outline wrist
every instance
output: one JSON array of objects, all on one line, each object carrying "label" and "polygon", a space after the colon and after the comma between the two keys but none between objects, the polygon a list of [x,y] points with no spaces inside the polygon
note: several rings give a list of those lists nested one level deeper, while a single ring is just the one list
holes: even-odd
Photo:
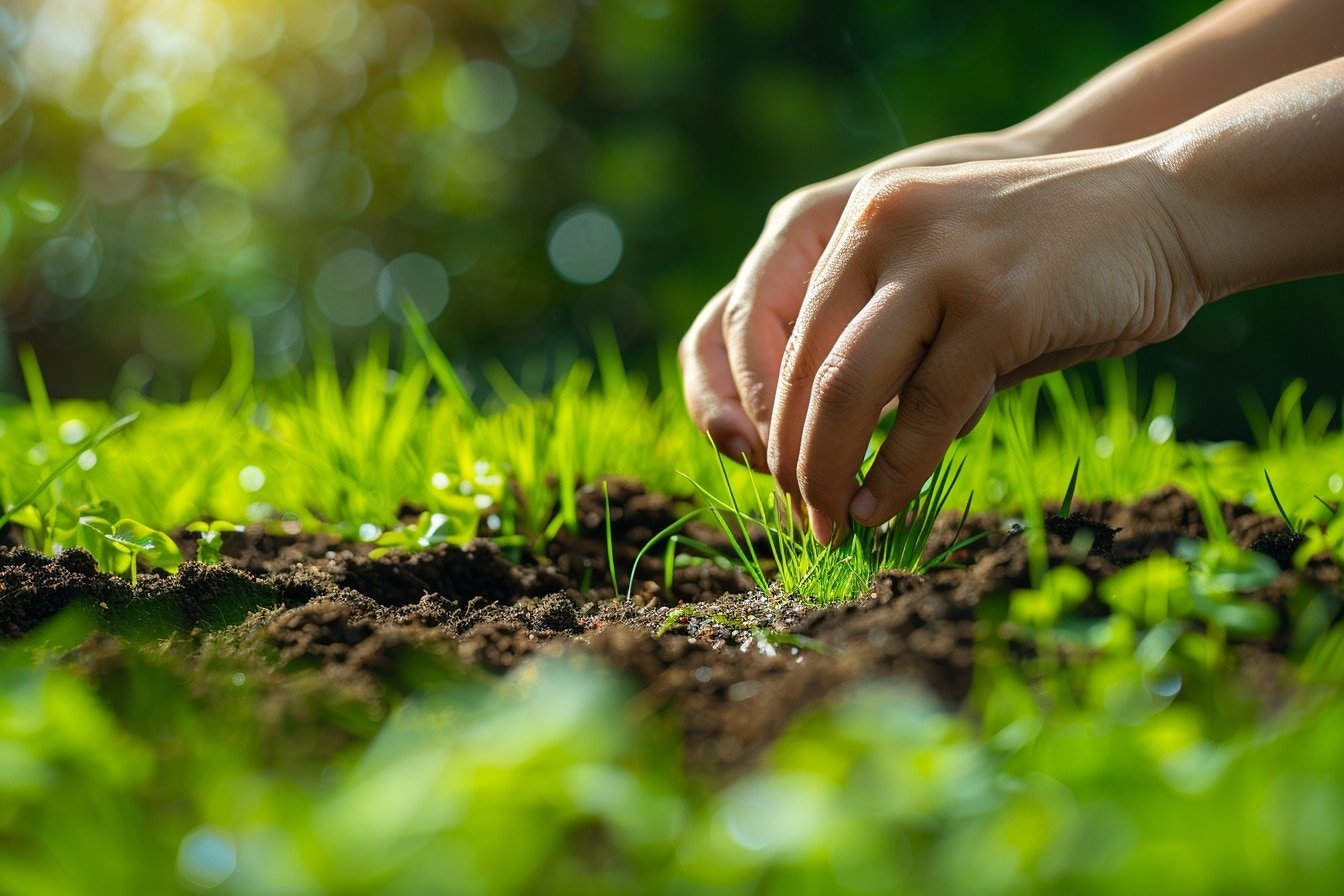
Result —
[{"label": "wrist", "polygon": [[1344,163],[1338,147],[1344,144],[1344,57],[1280,79],[1146,141],[1170,215],[1206,301],[1277,282],[1344,271]]},{"label": "wrist", "polygon": [[1147,212],[1152,245],[1156,248],[1158,270],[1163,271],[1168,285],[1172,312],[1182,320],[1187,320],[1203,306],[1228,293],[1210,278],[1211,269],[1206,232],[1201,228],[1197,208],[1197,190],[1188,178],[1173,167],[1163,136],[1128,143],[1130,164],[1139,172],[1145,199],[1142,206]]}]

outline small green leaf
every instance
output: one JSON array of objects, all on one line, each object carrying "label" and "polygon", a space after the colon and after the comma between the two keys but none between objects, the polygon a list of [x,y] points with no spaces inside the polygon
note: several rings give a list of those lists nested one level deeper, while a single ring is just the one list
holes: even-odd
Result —
[{"label": "small green leaf", "polygon": [[144,557],[150,565],[173,573],[177,571],[182,561],[181,554],[176,544],[168,534],[151,528],[132,519],[123,518],[114,525],[111,533],[104,537],[127,550]]}]

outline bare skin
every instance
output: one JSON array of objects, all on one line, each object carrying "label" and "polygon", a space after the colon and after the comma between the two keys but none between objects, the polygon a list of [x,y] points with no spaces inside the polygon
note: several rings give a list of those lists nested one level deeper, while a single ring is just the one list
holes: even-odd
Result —
[{"label": "bare skin", "polygon": [[[1327,61],[1344,45],[1344,18],[1333,0],[1245,0],[1225,4],[1119,63],[1039,115],[1008,131],[936,141],[889,157],[860,171],[796,192],[776,206],[736,278],[707,305],[681,344],[688,408],[727,454],[773,472],[782,488],[804,501],[819,540],[842,535],[851,518],[870,524],[890,517],[910,500],[955,436],[973,426],[995,389],[1091,358],[1118,356],[1173,335],[1206,303],[1248,286],[1344,269],[1344,60]],[[881,410],[899,397],[903,410],[861,490],[854,477]]]}]

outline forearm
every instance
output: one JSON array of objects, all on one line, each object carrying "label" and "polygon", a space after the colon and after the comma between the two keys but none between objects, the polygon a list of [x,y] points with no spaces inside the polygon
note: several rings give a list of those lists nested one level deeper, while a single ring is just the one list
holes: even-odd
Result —
[{"label": "forearm", "polygon": [[1245,289],[1290,279],[1344,271],[1344,103],[1344,61],[1342,57],[1286,77],[1242,95],[1152,139],[1151,156],[1169,187],[1167,205],[1205,302]]},{"label": "forearm", "polygon": [[1159,133],[1248,90],[1344,53],[1344,4],[1338,0],[1228,0],[1179,29],[1129,55],[1037,115],[1003,133],[1013,141],[1034,146],[1034,154],[1047,154],[1116,144]]}]

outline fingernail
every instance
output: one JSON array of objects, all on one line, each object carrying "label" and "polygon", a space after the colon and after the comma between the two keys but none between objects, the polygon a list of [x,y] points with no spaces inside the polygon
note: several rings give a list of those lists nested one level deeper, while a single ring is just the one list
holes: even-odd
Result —
[{"label": "fingernail", "polygon": [[813,508],[808,508],[811,531],[815,539],[822,545],[830,545],[835,533],[834,525],[828,517]]},{"label": "fingernail", "polygon": [[725,448],[726,455],[735,461],[743,463],[749,466],[754,466],[753,462],[750,444],[743,438],[739,436],[730,438]]},{"label": "fingernail", "polygon": [[877,505],[876,496],[866,487],[861,487],[855,495],[850,504],[850,514],[852,518],[867,525],[873,524],[870,518],[875,512]]}]

